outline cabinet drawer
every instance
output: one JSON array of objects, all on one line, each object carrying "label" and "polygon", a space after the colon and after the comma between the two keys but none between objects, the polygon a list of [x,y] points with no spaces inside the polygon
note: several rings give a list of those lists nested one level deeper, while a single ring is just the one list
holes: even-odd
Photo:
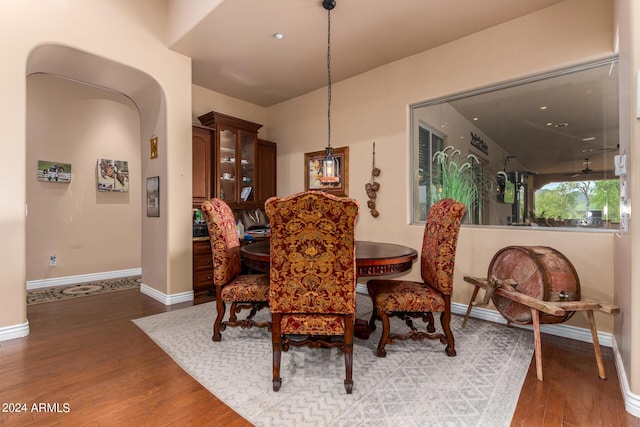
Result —
[{"label": "cabinet drawer", "polygon": [[193,253],[194,257],[198,255],[207,255],[211,256],[211,248],[210,243],[207,239],[202,241],[194,241],[193,244]]},{"label": "cabinet drawer", "polygon": [[202,272],[194,272],[193,289],[195,290],[203,288],[208,288],[214,286],[213,275],[213,271],[204,271]]},{"label": "cabinet drawer", "polygon": [[194,256],[193,261],[193,270],[196,271],[206,271],[204,270],[212,271],[213,267],[213,263],[211,254],[207,255],[202,255]]}]

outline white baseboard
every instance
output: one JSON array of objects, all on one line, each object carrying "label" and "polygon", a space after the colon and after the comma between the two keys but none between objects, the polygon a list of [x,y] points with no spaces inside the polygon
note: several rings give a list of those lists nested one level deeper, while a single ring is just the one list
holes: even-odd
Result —
[{"label": "white baseboard", "polygon": [[26,323],[5,327],[0,328],[0,341],[4,341],[19,338],[25,337],[29,335],[29,325],[28,320]]},{"label": "white baseboard", "polygon": [[166,305],[171,305],[185,302],[194,301],[194,291],[189,291],[177,294],[168,295],[161,292],[145,284],[141,284],[140,288],[140,292]]},{"label": "white baseboard", "polygon": [[141,268],[133,268],[135,269],[118,270],[106,272],[86,274],[82,275],[70,276],[39,280],[27,281],[26,284],[26,289],[30,290],[55,286],[60,286],[81,283],[104,280],[140,275],[142,275]]},{"label": "white baseboard", "polygon": [[616,341],[614,337],[613,344],[613,348],[617,373],[625,403],[625,410],[630,414],[636,417],[640,417],[640,395],[631,392],[629,386],[625,369],[618,349]]}]

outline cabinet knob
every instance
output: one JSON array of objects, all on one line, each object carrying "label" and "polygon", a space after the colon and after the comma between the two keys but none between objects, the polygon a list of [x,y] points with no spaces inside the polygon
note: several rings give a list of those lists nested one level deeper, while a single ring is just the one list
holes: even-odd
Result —
[{"label": "cabinet knob", "polygon": [[212,279],[210,275],[209,277],[208,275],[207,280],[211,280]]}]

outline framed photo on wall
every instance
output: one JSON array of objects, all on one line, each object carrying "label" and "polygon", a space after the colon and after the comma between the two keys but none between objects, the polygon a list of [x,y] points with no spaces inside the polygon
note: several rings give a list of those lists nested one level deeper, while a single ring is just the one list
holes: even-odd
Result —
[{"label": "framed photo on wall", "polygon": [[125,192],[129,192],[129,178],[128,161],[105,159],[100,158],[97,162],[98,191]]},{"label": "framed photo on wall", "polygon": [[333,153],[337,160],[337,168],[339,181],[335,183],[323,183],[319,180],[322,176],[324,167],[325,150],[307,153],[305,153],[304,163],[305,171],[305,191],[312,190],[326,191],[335,195],[344,197],[348,195],[348,147],[333,148]]},{"label": "framed photo on wall", "polygon": [[160,217],[159,200],[159,176],[147,178],[146,183],[146,195],[147,213],[147,217]]},{"label": "framed photo on wall", "polygon": [[71,179],[71,164],[65,163],[46,161],[39,160],[38,163],[37,175],[39,181],[62,183],[70,183]]}]

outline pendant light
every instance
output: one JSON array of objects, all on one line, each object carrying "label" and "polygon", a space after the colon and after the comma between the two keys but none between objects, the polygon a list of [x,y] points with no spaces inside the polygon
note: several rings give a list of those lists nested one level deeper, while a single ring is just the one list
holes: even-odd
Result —
[{"label": "pendant light", "polygon": [[326,149],[323,168],[323,174],[320,180],[322,183],[335,184],[339,182],[340,178],[338,174],[338,162],[333,152],[333,148],[331,146],[331,28],[330,17],[331,11],[336,5],[336,0],[323,0],[322,3],[323,8],[327,10],[328,21],[327,54],[327,65],[328,87],[328,107],[327,111],[328,123],[328,143]]}]

